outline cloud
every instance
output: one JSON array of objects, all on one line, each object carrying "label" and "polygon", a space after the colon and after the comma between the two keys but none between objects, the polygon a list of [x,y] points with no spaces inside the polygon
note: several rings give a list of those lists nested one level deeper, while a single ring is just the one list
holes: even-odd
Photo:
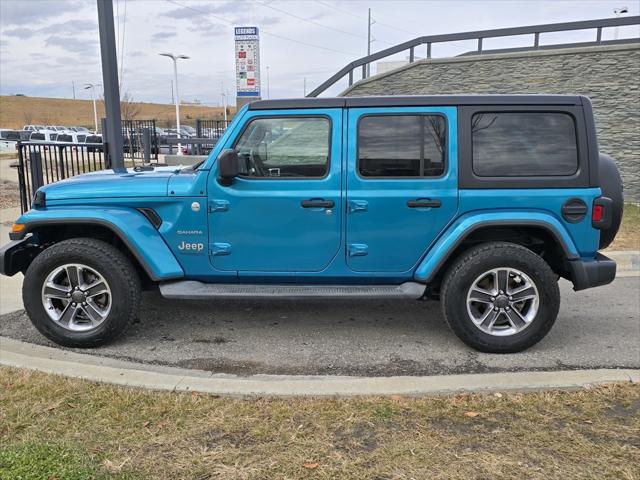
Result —
[{"label": "cloud", "polygon": [[27,22],[32,25],[45,22],[52,18],[63,15],[71,11],[80,9],[86,5],[86,2],[75,0],[41,0],[37,1],[21,0],[2,0],[0,3],[0,20],[3,25],[23,25]]},{"label": "cloud", "polygon": [[48,37],[45,41],[45,46],[56,46],[62,48],[67,53],[73,53],[81,55],[95,54],[99,55],[98,43],[94,40],[86,40],[64,36],[54,35]]},{"label": "cloud", "polygon": [[159,32],[155,33],[151,36],[151,40],[155,42],[160,42],[167,39],[175,37],[177,37],[177,33],[176,32],[172,32],[162,31],[164,32]]},{"label": "cloud", "polygon": [[18,27],[13,29],[4,31],[3,34],[9,37],[15,37],[23,40],[31,37],[37,34],[37,30],[29,28]]},{"label": "cloud", "polygon": [[95,32],[98,36],[98,23],[91,20],[79,20],[73,19],[63,22],[49,25],[38,30],[38,32],[45,34],[66,34],[75,35],[79,32]]},{"label": "cloud", "polygon": [[3,32],[3,34],[9,37],[15,37],[24,40],[39,35],[51,34],[60,35],[77,35],[82,32],[95,32],[98,36],[98,26],[96,22],[83,20],[69,20],[65,22],[53,24],[37,29],[25,27],[17,27]]}]

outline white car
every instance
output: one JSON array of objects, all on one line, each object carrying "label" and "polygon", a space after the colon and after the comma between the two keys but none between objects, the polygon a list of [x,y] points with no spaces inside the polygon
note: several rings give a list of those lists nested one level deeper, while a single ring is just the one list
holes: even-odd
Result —
[{"label": "white car", "polygon": [[63,143],[85,143],[85,138],[86,140],[87,135],[86,133],[72,132],[66,132],[64,133],[58,133],[55,139],[56,142]]},{"label": "white car", "polygon": [[0,129],[0,152],[5,153],[16,153],[16,146],[17,142],[21,140],[20,131],[13,130],[7,129]]},{"label": "white car", "polygon": [[29,139],[30,142],[46,143],[50,143],[56,141],[58,134],[57,132],[48,130],[43,130],[36,132],[32,132]]},{"label": "white car", "polygon": [[43,125],[25,125],[24,127],[23,125],[23,130],[26,131],[39,132],[37,131],[45,130],[45,126]]},{"label": "white car", "polygon": [[45,127],[47,128],[45,129],[52,131],[54,131],[60,133],[69,133],[73,131],[64,126],[58,126],[50,125]]}]

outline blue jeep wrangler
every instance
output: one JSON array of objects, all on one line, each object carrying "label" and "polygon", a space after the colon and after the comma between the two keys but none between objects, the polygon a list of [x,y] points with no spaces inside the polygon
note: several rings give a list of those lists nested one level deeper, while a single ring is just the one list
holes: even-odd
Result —
[{"label": "blue jeep wrangler", "polygon": [[444,317],[455,334],[469,346],[484,352],[517,352],[532,346],[546,335],[557,317],[560,302],[558,280],[565,277],[579,290],[609,283],[615,278],[616,263],[597,252],[612,242],[621,220],[623,202],[620,176],[612,159],[599,153],[590,99],[579,96],[518,95],[472,96],[356,97],[258,101],[243,108],[205,161],[189,168],[160,167],[102,171],[78,176],[38,189],[31,208],[14,223],[11,242],[2,249],[0,267],[6,276],[24,271],[23,297],[25,309],[36,328],[54,342],[71,347],[94,347],[116,338],[137,316],[143,288],[158,288],[163,297],[181,299],[327,297],[441,299]]}]

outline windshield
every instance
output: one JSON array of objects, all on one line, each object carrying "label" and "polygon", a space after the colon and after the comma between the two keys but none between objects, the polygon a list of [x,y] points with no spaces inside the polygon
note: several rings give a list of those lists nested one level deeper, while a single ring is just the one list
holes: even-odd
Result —
[{"label": "windshield", "polygon": [[9,140],[16,141],[20,140],[20,132],[16,131],[1,131],[0,134],[0,138],[5,140]]}]

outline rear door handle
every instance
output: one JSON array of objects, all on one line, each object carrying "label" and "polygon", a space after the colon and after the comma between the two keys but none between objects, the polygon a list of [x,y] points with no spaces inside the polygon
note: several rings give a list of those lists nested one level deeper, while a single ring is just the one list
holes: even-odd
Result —
[{"label": "rear door handle", "polygon": [[301,206],[304,208],[333,208],[336,203],[332,200],[326,200],[321,198],[319,199],[313,199],[305,200],[301,201]]},{"label": "rear door handle", "polygon": [[407,206],[410,208],[439,208],[441,205],[441,201],[436,199],[437,200],[427,199],[416,199],[407,201]]}]

